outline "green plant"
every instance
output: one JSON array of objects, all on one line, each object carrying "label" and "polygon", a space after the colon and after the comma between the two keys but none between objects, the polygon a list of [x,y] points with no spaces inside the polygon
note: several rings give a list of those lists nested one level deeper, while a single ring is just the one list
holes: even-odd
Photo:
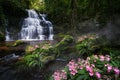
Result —
[{"label": "green plant", "polygon": [[96,48],[98,46],[95,46],[94,41],[96,40],[87,38],[86,39],[76,45],[76,48],[79,54],[81,55],[85,54],[89,54],[93,52]]},{"label": "green plant", "polygon": [[25,70],[30,71],[36,69],[34,68],[39,68],[40,71],[45,65],[46,64],[50,61],[54,60],[55,59],[55,55],[50,53],[53,52],[51,50],[52,46],[50,44],[46,43],[42,44],[33,46],[28,46],[26,49],[26,54],[27,55],[23,56],[22,60],[17,63],[18,69],[18,70],[23,71],[27,71]]},{"label": "green plant", "polygon": [[108,47],[104,47],[106,48],[102,48],[100,52],[105,54],[109,54],[111,58],[111,65],[115,65],[115,66],[120,68],[119,64],[120,66],[120,50],[119,49]]},{"label": "green plant", "polygon": [[23,71],[27,71],[28,72],[32,70],[37,67],[38,67],[39,70],[44,67],[44,62],[42,60],[42,54],[29,54],[31,55],[27,55],[23,57],[21,61],[17,62],[18,72],[21,71],[19,72]]}]

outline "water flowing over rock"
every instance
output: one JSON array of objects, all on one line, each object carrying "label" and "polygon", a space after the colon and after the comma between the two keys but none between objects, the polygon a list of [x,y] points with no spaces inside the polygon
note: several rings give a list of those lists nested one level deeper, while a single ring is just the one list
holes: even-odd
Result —
[{"label": "water flowing over rock", "polygon": [[31,9],[29,10],[25,10],[28,12],[28,16],[26,19],[25,17],[22,23],[22,24],[21,28],[22,26],[21,31],[16,35],[18,36],[17,39],[13,39],[13,36],[10,36],[10,31],[9,33],[6,28],[6,32],[6,41],[15,40],[25,40],[29,41],[34,40],[53,40],[53,27],[51,22],[45,19],[46,17],[46,15],[44,14],[39,14],[35,11]]}]

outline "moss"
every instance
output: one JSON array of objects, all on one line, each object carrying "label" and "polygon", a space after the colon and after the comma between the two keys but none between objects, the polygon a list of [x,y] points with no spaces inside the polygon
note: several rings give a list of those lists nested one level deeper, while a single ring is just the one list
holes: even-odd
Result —
[{"label": "moss", "polygon": [[74,40],[72,36],[68,35],[66,35],[60,42],[55,45],[53,49],[53,53],[57,54],[55,55],[57,56],[61,55],[60,54],[69,52],[71,49],[70,49],[72,45],[73,47],[73,44]]},{"label": "moss", "polygon": [[18,46],[22,44],[25,44],[25,42],[20,40],[16,40],[12,46],[15,46],[13,47]]},{"label": "moss", "polygon": [[44,56],[42,60],[41,59],[42,62],[47,63],[51,61],[55,60],[55,56],[53,55],[49,56]]},{"label": "moss", "polygon": [[60,41],[67,35],[60,33],[58,35],[57,33],[54,37],[55,40]]},{"label": "moss", "polygon": [[55,46],[61,50],[63,50],[68,47],[71,43],[73,43],[74,40],[72,36],[68,35],[67,35]]}]

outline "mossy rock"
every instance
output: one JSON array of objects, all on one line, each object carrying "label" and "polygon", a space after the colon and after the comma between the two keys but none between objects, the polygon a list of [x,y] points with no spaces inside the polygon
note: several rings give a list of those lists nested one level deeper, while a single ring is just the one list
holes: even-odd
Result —
[{"label": "mossy rock", "polygon": [[71,47],[74,41],[73,37],[69,35],[67,35],[57,44],[56,44],[53,51],[55,52],[53,53],[58,53],[56,54],[62,53],[66,50],[70,48],[70,45]]},{"label": "mossy rock", "polygon": [[24,44],[25,44],[25,42],[20,40],[16,40],[12,46],[14,47],[17,46]]},{"label": "mossy rock", "polygon": [[60,41],[67,35],[60,33],[55,35],[54,34],[54,39],[58,41]]},{"label": "mossy rock", "polygon": [[55,60],[55,56],[53,55],[49,56],[44,56],[41,61],[45,63],[47,63],[51,61]]},{"label": "mossy rock", "polygon": [[67,35],[55,46],[60,48],[61,47],[66,47],[72,43],[73,43],[74,40],[72,36],[68,35]]}]

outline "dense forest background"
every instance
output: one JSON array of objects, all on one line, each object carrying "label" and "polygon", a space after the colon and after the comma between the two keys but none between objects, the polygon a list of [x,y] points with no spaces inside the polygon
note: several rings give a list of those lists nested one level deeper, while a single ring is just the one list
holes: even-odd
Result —
[{"label": "dense forest background", "polygon": [[[53,28],[60,30],[61,30],[60,28],[70,31],[72,31],[72,33],[76,33],[79,27],[81,27],[77,25],[82,21],[88,20],[92,18],[93,18],[99,22],[104,24],[106,21],[110,19],[113,15],[118,14],[120,13],[120,0],[0,0],[0,25],[2,29],[0,30],[4,29],[5,26],[7,22],[6,19],[8,19],[9,25],[17,25],[13,28],[17,27],[20,21],[20,19],[26,16],[27,16],[26,9],[34,9],[39,12],[47,14],[49,19],[51,20],[55,27]],[[65,32],[67,31],[62,31]],[[58,32],[59,34],[59,31]]]}]

